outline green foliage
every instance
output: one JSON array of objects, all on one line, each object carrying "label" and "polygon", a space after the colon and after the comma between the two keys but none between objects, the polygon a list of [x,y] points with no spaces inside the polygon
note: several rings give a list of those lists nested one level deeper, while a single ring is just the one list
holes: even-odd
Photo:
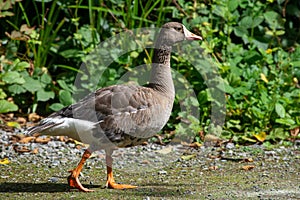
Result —
[{"label": "green foliage", "polygon": [[[1,8],[0,23],[1,56],[0,93],[0,113],[17,111],[25,113],[37,112],[45,115],[54,110],[58,110],[74,101],[73,94],[79,92],[118,83],[123,74],[127,72],[135,74],[134,67],[151,62],[151,51],[140,48],[136,49],[134,44],[124,44],[120,41],[111,41],[116,48],[104,48],[94,52],[99,43],[121,32],[141,27],[159,26],[168,21],[181,21],[194,32],[203,36],[204,41],[200,43],[203,50],[203,55],[192,57],[197,52],[187,49],[172,56],[173,69],[179,74],[174,75],[174,80],[184,87],[177,91],[173,113],[165,131],[175,130],[177,134],[196,137],[196,141],[200,141],[199,132],[218,134],[221,129],[211,124],[222,124],[222,116],[226,116],[221,135],[240,143],[264,142],[270,144],[291,138],[290,131],[300,126],[300,65],[299,26],[300,6],[297,1],[269,0],[263,2],[259,0],[238,0],[188,1],[180,0],[175,2],[154,0],[145,2],[124,0],[98,1],[75,1],[53,0],[49,1],[0,1]],[[100,80],[79,68],[83,62],[94,67],[90,74],[99,74]],[[125,55],[120,55],[122,48],[134,49]],[[74,87],[74,82],[78,74],[82,83]],[[104,68],[106,60],[113,60],[108,69]],[[102,60],[97,59],[97,54],[101,55]]]},{"label": "green foliage", "polygon": [[[206,51],[212,53],[217,62],[219,62],[219,72],[225,81],[225,89],[227,102],[226,109],[226,122],[224,128],[223,135],[232,138],[238,142],[256,142],[254,135],[263,131],[270,133],[266,139],[275,142],[289,137],[289,130],[299,126],[300,106],[299,71],[300,67],[298,62],[300,54],[300,48],[296,40],[286,33],[294,33],[297,26],[291,15],[285,17],[275,9],[278,8],[270,2],[268,4],[264,4],[259,1],[254,1],[250,3],[247,1],[232,1],[220,0],[211,5],[203,5],[198,7],[202,17],[191,20],[196,24],[201,23],[206,26],[201,30],[203,35],[207,40],[203,45]],[[204,98],[207,94],[201,91],[198,96],[200,103]],[[277,6],[284,9],[285,4],[278,2]],[[298,5],[296,13],[300,13]]]}]

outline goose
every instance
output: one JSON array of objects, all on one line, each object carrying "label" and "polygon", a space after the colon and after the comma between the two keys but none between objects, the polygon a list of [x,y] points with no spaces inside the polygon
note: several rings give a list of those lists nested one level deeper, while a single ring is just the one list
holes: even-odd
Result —
[{"label": "goose", "polygon": [[71,173],[68,179],[69,186],[84,192],[90,192],[94,190],[83,187],[79,180],[79,176],[85,162],[91,155],[95,151],[104,149],[107,169],[107,176],[106,187],[114,189],[127,189],[136,188],[137,186],[116,183],[113,176],[112,164],[113,162],[112,156],[113,152],[116,148],[129,147],[141,144],[163,128],[167,122],[171,114],[175,93],[174,85],[171,74],[170,61],[172,46],[176,43],[186,40],[201,40],[202,38],[186,29],[183,24],[176,22],[169,22],[163,25],[156,40],[152,62],[152,66],[149,84],[145,86],[131,85],[127,84],[115,85],[99,89],[91,93],[76,103],[69,105],[45,118],[36,126],[32,127],[27,130],[27,134],[31,135],[35,133],[40,133],[41,135],[62,136],[67,136],[84,143],[89,144],[76,168],[69,171]]}]

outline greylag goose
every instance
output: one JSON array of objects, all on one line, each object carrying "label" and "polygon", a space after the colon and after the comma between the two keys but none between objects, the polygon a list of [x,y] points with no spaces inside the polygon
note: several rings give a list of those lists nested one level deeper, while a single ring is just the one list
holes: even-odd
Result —
[{"label": "greylag goose", "polygon": [[113,150],[117,147],[128,147],[137,145],[142,143],[154,134],[162,129],[169,119],[173,105],[175,93],[170,66],[170,58],[172,47],[175,43],[185,40],[199,40],[203,38],[190,32],[180,23],[174,22],[170,22],[163,25],[155,44],[152,68],[148,86],[126,85],[115,85],[99,89],[79,101],[56,112],[44,119],[36,126],[28,129],[27,134],[41,133],[42,135],[63,136],[67,136],[90,145],[85,151],[78,165],[75,169],[68,171],[71,173],[68,179],[69,186],[79,189],[81,191],[88,192],[93,190],[83,187],[79,180],[79,175],[86,161],[94,151],[104,149],[106,154],[107,176],[106,187],[116,189],[123,189],[136,188],[136,186],[121,184],[117,184],[114,180],[112,169],[112,156]]}]

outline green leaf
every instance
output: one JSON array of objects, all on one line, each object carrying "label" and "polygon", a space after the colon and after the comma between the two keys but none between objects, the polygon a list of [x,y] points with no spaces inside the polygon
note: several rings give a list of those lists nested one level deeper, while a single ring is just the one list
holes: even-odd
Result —
[{"label": "green leaf", "polygon": [[231,0],[229,1],[228,2],[228,7],[231,12],[234,11],[235,11],[238,6],[239,2],[239,0]]},{"label": "green leaf", "polygon": [[83,51],[76,49],[69,49],[65,50],[59,53],[59,54],[65,58],[80,58],[84,56],[85,55]]},{"label": "green leaf", "polygon": [[19,71],[23,71],[24,69],[29,68],[30,64],[27,62],[24,61],[17,63],[15,67],[15,69]]},{"label": "green leaf", "polygon": [[198,101],[200,105],[203,105],[208,102],[208,98],[207,91],[204,90],[198,93]]},{"label": "green leaf", "polygon": [[285,132],[283,128],[276,128],[274,129],[273,129],[267,137],[267,139],[271,140],[282,139],[282,140],[287,138],[289,136],[287,135],[286,137]]},{"label": "green leaf", "polygon": [[275,35],[280,36],[280,35],[284,35],[285,33],[285,31],[283,30],[279,30],[275,32]]},{"label": "green leaf", "polygon": [[274,29],[279,28],[284,28],[284,22],[280,15],[277,12],[273,11],[269,11],[265,13],[264,12],[264,17],[266,21],[270,26],[270,28]]},{"label": "green leaf", "polygon": [[242,136],[241,138],[246,141],[256,143],[254,142],[258,142],[257,141],[253,139],[246,136]]},{"label": "green leaf", "polygon": [[254,17],[252,24],[252,28],[256,27],[257,26],[262,23],[264,19],[262,18],[264,17],[256,17],[255,19]]},{"label": "green leaf", "polygon": [[41,82],[45,83],[46,84],[50,84],[52,80],[51,76],[45,73],[41,76]]},{"label": "green leaf", "polygon": [[30,77],[26,77],[24,78],[25,80],[25,84],[24,82],[23,87],[27,90],[31,92],[35,92],[43,88],[42,87],[42,86],[40,82],[39,81],[34,79]]},{"label": "green leaf", "polygon": [[184,100],[187,96],[187,91],[182,89],[178,89],[180,90],[177,90],[176,94],[176,98],[179,100]]},{"label": "green leaf", "polygon": [[20,85],[19,84],[16,84],[9,86],[8,89],[11,93],[16,94],[20,94],[26,92],[26,89]]},{"label": "green leaf", "polygon": [[7,11],[2,11],[0,14],[0,18],[3,17],[9,16],[13,16],[15,14],[13,12]]},{"label": "green leaf", "polygon": [[227,83],[224,83],[224,88],[226,93],[231,94],[233,94],[235,91],[236,90]]},{"label": "green leaf", "polygon": [[57,82],[61,88],[70,92],[73,92],[73,89],[68,85],[67,84],[64,80],[57,80]]},{"label": "green leaf", "polygon": [[287,118],[284,118],[280,119],[276,119],[275,122],[281,124],[285,125],[290,126],[295,124],[295,121],[293,119]]},{"label": "green leaf", "polygon": [[17,83],[20,84],[24,84],[25,81],[23,77],[21,77],[21,76],[18,72],[14,71],[9,71],[5,73],[2,78],[3,81],[9,84]]},{"label": "green leaf", "polygon": [[199,103],[197,99],[192,96],[190,98],[191,105],[197,107],[199,107]]},{"label": "green leaf", "polygon": [[72,96],[70,92],[65,90],[60,90],[59,95],[59,99],[61,103],[65,106],[72,104],[73,100],[72,101]]},{"label": "green leaf", "polygon": [[56,103],[52,104],[49,108],[53,110],[53,111],[57,111],[62,109],[64,106],[63,104],[59,103]]},{"label": "green leaf", "polygon": [[3,99],[7,97],[6,93],[4,92],[2,88],[0,88],[0,99]]},{"label": "green leaf", "polygon": [[16,111],[18,110],[18,106],[13,103],[9,102],[6,100],[0,100],[0,113],[4,113]]},{"label": "green leaf", "polygon": [[140,54],[136,51],[134,51],[130,53],[130,57],[135,58],[137,58],[139,55]]},{"label": "green leaf", "polygon": [[253,17],[248,16],[244,17],[240,22],[239,25],[244,28],[249,29],[247,28],[252,28],[253,21],[252,18]]},{"label": "green leaf", "polygon": [[52,98],[54,98],[54,92],[52,91],[46,91],[42,89],[40,90],[38,90],[37,93],[37,100],[40,101],[46,101]]},{"label": "green leaf", "polygon": [[282,118],[286,117],[285,116],[285,112],[286,113],[285,109],[281,104],[277,103],[275,105],[275,110],[278,115]]},{"label": "green leaf", "polygon": [[263,119],[265,114],[266,113],[262,112],[260,108],[255,106],[253,106],[251,110],[252,110],[252,111],[255,116],[256,117],[260,119]]},{"label": "green leaf", "polygon": [[243,37],[249,35],[248,31],[246,27],[242,27],[238,26],[239,27],[235,27],[234,30],[235,35],[239,37]]}]

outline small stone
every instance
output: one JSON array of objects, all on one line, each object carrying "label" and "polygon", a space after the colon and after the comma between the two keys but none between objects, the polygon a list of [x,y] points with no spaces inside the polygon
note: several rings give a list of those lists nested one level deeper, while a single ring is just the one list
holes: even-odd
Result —
[{"label": "small stone", "polygon": [[227,143],[226,146],[227,149],[233,149],[235,147],[234,143]]},{"label": "small stone", "polygon": [[50,166],[50,168],[59,166],[60,164],[61,163],[57,160],[56,160],[52,162]]},{"label": "small stone", "polygon": [[163,175],[167,175],[167,171],[163,170],[159,171],[158,170],[158,174]]},{"label": "small stone", "polygon": [[68,144],[70,148],[75,148],[76,145],[74,143],[70,143]]},{"label": "small stone", "polygon": [[56,183],[60,180],[56,177],[52,177],[48,179],[48,182],[55,183]]},{"label": "small stone", "polygon": [[49,147],[56,148],[57,146],[56,142],[54,141],[49,141],[47,144]]}]

